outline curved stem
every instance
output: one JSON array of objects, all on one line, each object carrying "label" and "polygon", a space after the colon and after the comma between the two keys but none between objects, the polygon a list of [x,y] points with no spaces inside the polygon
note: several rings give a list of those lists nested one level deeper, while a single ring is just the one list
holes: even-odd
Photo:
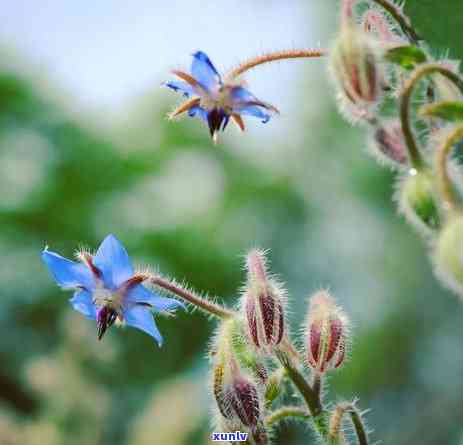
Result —
[{"label": "curved stem", "polygon": [[245,72],[257,66],[271,62],[281,60],[301,58],[314,58],[323,56],[327,54],[326,50],[318,49],[308,49],[306,50],[286,50],[269,53],[264,54],[248,60],[242,63],[228,73],[225,77],[228,79],[232,80],[241,75]]},{"label": "curved stem", "polygon": [[404,33],[413,44],[417,44],[422,39],[416,32],[412,26],[409,19],[403,12],[401,8],[392,2],[388,0],[372,0],[380,6],[390,14],[398,24]]},{"label": "curved stem", "polygon": [[265,422],[266,426],[270,426],[282,420],[289,418],[297,418],[306,420],[310,418],[310,414],[303,408],[295,406],[284,406],[272,412],[265,418]]},{"label": "curved stem", "polygon": [[220,305],[203,298],[191,291],[180,286],[174,282],[158,276],[150,276],[149,282],[193,305],[212,315],[222,318],[229,318],[234,316],[234,312]]},{"label": "curved stem", "polygon": [[329,426],[328,439],[329,443],[334,444],[340,443],[341,433],[341,426],[343,417],[346,413],[350,414],[351,419],[359,445],[368,445],[368,435],[360,413],[355,406],[355,403],[342,403],[337,405],[330,419]]},{"label": "curved stem", "polygon": [[405,140],[411,165],[416,169],[420,169],[424,163],[422,158],[411,126],[410,109],[410,102],[414,88],[421,79],[426,76],[433,73],[438,73],[446,77],[451,81],[463,92],[463,81],[458,75],[441,65],[433,63],[421,65],[414,70],[405,84],[400,99],[400,117]]},{"label": "curved stem", "polygon": [[436,163],[438,188],[443,200],[442,207],[444,211],[453,211],[458,205],[458,200],[452,183],[448,173],[447,164],[449,154],[456,143],[463,138],[463,125],[460,125],[453,130],[447,137],[439,147],[436,154]]}]

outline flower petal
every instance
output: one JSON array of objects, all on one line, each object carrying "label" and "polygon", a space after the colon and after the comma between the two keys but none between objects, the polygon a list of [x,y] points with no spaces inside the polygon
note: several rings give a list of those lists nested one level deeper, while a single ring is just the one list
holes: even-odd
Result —
[{"label": "flower petal", "polygon": [[206,54],[201,51],[199,51],[193,54],[193,60],[191,68],[191,73],[194,78],[209,92],[222,83],[221,78],[219,74],[214,66]]},{"label": "flower petal", "polygon": [[256,117],[262,119],[262,123],[267,123],[270,119],[270,114],[263,112],[260,106],[254,105],[248,105],[236,110],[237,111],[234,110],[235,113],[241,115],[248,115]]},{"label": "flower petal", "polygon": [[53,277],[59,286],[65,289],[70,289],[82,287],[88,290],[94,289],[94,281],[93,276],[89,268],[88,268],[83,264],[75,262],[65,258],[54,252],[45,249],[41,255],[44,262],[47,266]]},{"label": "flower petal", "polygon": [[153,316],[147,307],[139,305],[134,305],[127,309],[123,312],[123,316],[127,324],[128,325],[141,330],[150,335],[155,339],[160,347],[162,346],[163,340],[161,335],[154,321]]},{"label": "flower petal", "polygon": [[188,82],[178,81],[168,81],[170,82],[165,82],[163,85],[177,92],[178,91],[182,92],[184,96],[188,97],[196,94],[192,86],[187,83]]},{"label": "flower petal", "polygon": [[75,310],[81,313],[88,318],[95,320],[96,318],[96,308],[93,302],[91,293],[85,290],[75,292],[74,296],[69,301]]},{"label": "flower petal", "polygon": [[196,106],[193,106],[189,109],[188,114],[191,117],[197,116],[199,117],[206,122],[208,122],[208,113],[205,109],[198,105],[194,105]]},{"label": "flower petal", "polygon": [[236,86],[231,89],[230,94],[231,99],[235,102],[248,102],[253,101],[253,102],[258,100],[255,96],[246,89],[240,86]]},{"label": "flower petal", "polygon": [[134,273],[133,267],[127,252],[122,244],[114,235],[110,234],[103,241],[94,257],[94,263],[102,272],[105,285],[110,289],[115,289],[120,286],[123,282],[129,279]]},{"label": "flower petal", "polygon": [[184,304],[176,299],[163,297],[152,291],[151,291],[144,286],[139,284],[130,288],[125,298],[125,303],[143,303],[148,304],[157,312],[171,311],[180,307],[186,309]]}]

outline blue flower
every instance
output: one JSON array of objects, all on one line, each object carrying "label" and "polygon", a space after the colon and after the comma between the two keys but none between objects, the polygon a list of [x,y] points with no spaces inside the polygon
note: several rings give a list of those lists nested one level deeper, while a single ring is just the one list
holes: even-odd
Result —
[{"label": "blue flower", "polygon": [[101,244],[94,256],[85,251],[78,253],[79,262],[74,262],[46,249],[42,253],[42,258],[57,283],[61,288],[74,290],[74,296],[69,300],[74,309],[89,318],[96,321],[98,332],[98,338],[101,339],[108,328],[112,326],[116,320],[141,330],[153,337],[161,347],[163,339],[153,319],[152,310],[156,313],[171,311],[179,307],[185,307],[182,303],[174,299],[162,297],[141,284],[148,279],[149,275],[142,273],[135,273],[130,259],[125,249],[119,240],[113,235],[108,235]]},{"label": "blue flower", "polygon": [[177,70],[171,72],[181,80],[167,81],[164,85],[176,91],[180,92],[189,99],[170,114],[171,119],[185,112],[191,117],[197,116],[204,120],[208,125],[212,139],[216,141],[218,132],[225,129],[230,119],[244,132],[245,127],[242,116],[247,115],[259,118],[264,123],[268,122],[272,113],[278,113],[277,109],[271,105],[259,100],[233,78],[224,81],[208,57],[204,52],[199,51],[193,54],[193,60],[190,74]]}]

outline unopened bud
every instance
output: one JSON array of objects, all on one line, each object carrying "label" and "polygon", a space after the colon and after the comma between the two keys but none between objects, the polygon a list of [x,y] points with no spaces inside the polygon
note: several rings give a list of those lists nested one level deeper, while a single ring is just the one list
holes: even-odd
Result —
[{"label": "unopened bud", "polygon": [[457,293],[463,298],[463,215],[458,214],[450,218],[441,231],[437,239],[434,255],[434,261],[436,268],[436,272],[446,286]]},{"label": "unopened bud", "polygon": [[356,122],[362,119],[367,121],[372,117],[373,109],[381,100],[381,86],[384,82],[384,75],[378,52],[379,48],[374,38],[354,23],[353,19],[345,18],[341,24],[341,30],[330,54],[330,69],[337,88],[341,111],[352,122]]},{"label": "unopened bud", "polygon": [[398,189],[399,209],[410,223],[420,231],[428,232],[438,227],[440,223],[439,209],[437,202],[435,181],[432,172],[426,169],[419,170],[411,169],[404,178],[400,180]]},{"label": "unopened bud", "polygon": [[[246,426],[255,426],[252,419],[260,405],[258,388],[262,389],[267,380],[267,371],[259,356],[257,356],[255,350],[248,345],[243,329],[242,321],[238,319],[229,319],[222,322],[217,332],[211,353],[213,361],[212,389],[219,411],[224,418],[230,421],[239,421]],[[243,419],[246,415],[248,419],[245,423]]]},{"label": "unopened bud", "polygon": [[373,154],[383,161],[395,166],[402,166],[408,164],[407,151],[401,126],[400,121],[396,119],[392,119],[381,124],[374,128],[371,138],[370,146]]},{"label": "unopened bud", "polygon": [[285,298],[285,292],[276,281],[269,277],[266,268],[266,260],[263,252],[255,250],[248,254],[247,261],[248,277],[246,287],[242,299],[242,308],[247,326],[248,336],[251,341],[258,350],[269,353],[274,347],[280,343],[283,337],[285,326],[284,312]]},{"label": "unopened bud", "polygon": [[234,412],[245,426],[252,428],[254,428],[258,425],[260,418],[260,404],[257,389],[254,383],[242,376],[236,376],[229,390],[230,403]]},{"label": "unopened bud", "polygon": [[347,342],[348,320],[341,308],[336,305],[333,299],[327,291],[320,291],[311,297],[306,328],[306,345],[308,365],[318,372],[322,373],[330,369],[334,369],[340,367],[343,363],[345,359]]}]

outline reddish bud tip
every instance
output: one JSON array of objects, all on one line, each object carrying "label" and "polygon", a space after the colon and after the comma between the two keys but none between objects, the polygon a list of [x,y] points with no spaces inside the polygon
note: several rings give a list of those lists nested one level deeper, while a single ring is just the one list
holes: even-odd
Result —
[{"label": "reddish bud tip", "polygon": [[332,298],[327,291],[319,291],[310,299],[310,307],[308,315],[306,339],[307,359],[309,366],[321,373],[331,369],[338,368],[344,362],[347,337],[348,322],[346,317],[341,308],[337,306]]},{"label": "reddish bud tip", "polygon": [[246,289],[243,295],[243,303],[242,305],[247,326],[248,335],[251,341],[258,350],[269,352],[274,347],[280,343],[283,337],[285,327],[284,312],[285,297],[284,292],[275,281],[268,277],[264,253],[255,249],[249,253],[247,259],[248,279]]}]

